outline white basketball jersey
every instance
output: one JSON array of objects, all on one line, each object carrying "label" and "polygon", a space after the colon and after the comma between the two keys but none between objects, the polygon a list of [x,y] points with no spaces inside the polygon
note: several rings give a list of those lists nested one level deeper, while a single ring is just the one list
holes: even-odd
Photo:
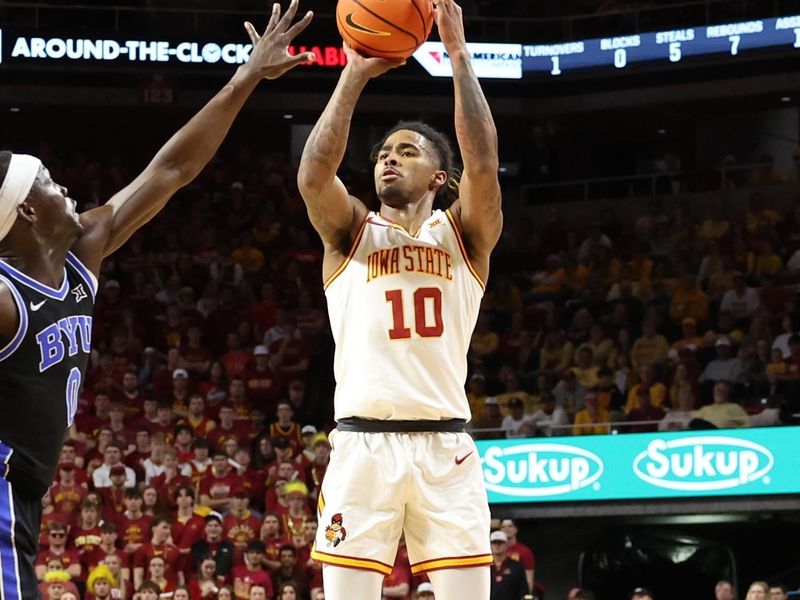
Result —
[{"label": "white basketball jersey", "polygon": [[410,420],[470,419],[470,412],[464,388],[467,372],[466,356],[480,307],[484,286],[469,261],[458,229],[450,212],[437,210],[422,225],[416,236],[376,213],[370,212],[356,237],[349,256],[325,284],[329,316],[336,347],[334,369],[337,385],[335,396],[335,418],[357,417],[379,419]]}]

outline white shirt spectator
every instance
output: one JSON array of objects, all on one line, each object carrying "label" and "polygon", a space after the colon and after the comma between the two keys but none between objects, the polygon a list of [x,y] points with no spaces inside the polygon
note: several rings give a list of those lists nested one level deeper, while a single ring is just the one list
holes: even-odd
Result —
[{"label": "white shirt spectator", "polygon": [[772,345],[771,349],[780,349],[782,353],[784,359],[788,358],[790,355],[788,340],[795,333],[783,333],[776,337]]},{"label": "white shirt spectator", "polygon": [[691,420],[696,417],[696,411],[692,410],[688,411],[676,410],[670,410],[659,423],[658,431],[686,430]]},{"label": "white shirt spectator", "polygon": [[[145,483],[149,485],[152,478],[163,474],[165,470],[163,463],[161,465],[157,465],[149,458],[148,458],[142,462],[145,472]],[[185,463],[180,465],[178,469],[181,475],[188,477],[191,477],[191,467]]]},{"label": "white shirt spectator", "polygon": [[734,318],[738,320],[750,318],[755,314],[760,304],[758,292],[752,288],[746,288],[741,296],[734,290],[729,290],[723,295],[720,307],[720,311],[730,313]]},{"label": "white shirt spectator", "polygon": [[[111,467],[108,464],[104,463],[93,471],[92,477],[95,488],[111,487],[112,484],[109,471]],[[136,476],[134,471],[129,467],[125,466],[125,488],[133,488],[136,484]]]},{"label": "white shirt spectator", "polygon": [[569,418],[565,410],[560,407],[555,407],[552,414],[548,415],[542,408],[526,419],[535,427],[539,429],[545,436],[562,435],[567,435],[570,431],[569,427],[564,427],[569,425]]},{"label": "white shirt spectator", "polygon": [[523,416],[520,420],[516,420],[509,414],[502,420],[501,428],[505,433],[505,438],[519,438],[526,437],[522,427],[526,424],[527,418]]}]

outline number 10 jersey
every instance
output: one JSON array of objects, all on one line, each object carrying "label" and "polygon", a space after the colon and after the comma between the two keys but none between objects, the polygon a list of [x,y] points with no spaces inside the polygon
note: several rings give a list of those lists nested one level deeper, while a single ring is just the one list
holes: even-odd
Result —
[{"label": "number 10 jersey", "polygon": [[332,331],[336,346],[334,368],[337,385],[335,395],[335,419],[356,417],[386,420],[436,420],[456,418],[469,420],[470,412],[464,388],[467,374],[467,353],[480,308],[484,285],[468,259],[460,231],[450,211],[436,210],[422,225],[416,236],[376,213],[370,212],[358,232],[348,257],[325,283],[325,292]]}]

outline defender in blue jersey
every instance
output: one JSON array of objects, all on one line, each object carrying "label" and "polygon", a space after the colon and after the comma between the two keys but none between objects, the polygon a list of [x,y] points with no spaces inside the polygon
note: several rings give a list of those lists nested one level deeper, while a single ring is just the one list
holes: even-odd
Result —
[{"label": "defender in blue jersey", "polygon": [[277,3],[262,37],[249,22],[244,24],[254,46],[248,62],[240,67],[227,85],[168,141],[142,173],[104,205],[79,215],[67,189],[52,180],[46,167],[36,157],[0,151],[0,600],[25,600],[39,598],[34,568],[41,514],[40,499],[53,480],[65,433],[74,418],[79,390],[90,351],[93,307],[101,261],[120,247],[136,230],[149,221],[178,189],[189,183],[214,155],[243,104],[261,80],[276,78],[295,66],[313,59],[313,54],[290,55],[287,48],[311,20],[311,12],[292,25],[298,2],[294,0],[283,16]]}]

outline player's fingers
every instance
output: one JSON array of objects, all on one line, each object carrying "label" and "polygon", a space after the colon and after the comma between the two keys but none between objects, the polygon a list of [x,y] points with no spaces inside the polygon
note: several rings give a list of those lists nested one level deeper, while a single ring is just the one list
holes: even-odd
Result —
[{"label": "player's fingers", "polygon": [[308,11],[302,18],[288,29],[285,34],[284,34],[288,41],[292,40],[308,26],[313,18],[313,11]]},{"label": "player's fingers", "polygon": [[279,33],[287,30],[295,15],[297,11],[299,4],[299,0],[292,0],[289,6],[284,14],[281,18],[276,28]]},{"label": "player's fingers", "polygon": [[276,2],[277,3],[273,3],[271,15],[265,30],[265,35],[269,33],[274,30],[279,20],[280,16],[280,4]]},{"label": "player's fingers", "polygon": [[244,22],[244,27],[248,35],[253,46],[257,44],[259,37],[254,27],[249,21]]}]

